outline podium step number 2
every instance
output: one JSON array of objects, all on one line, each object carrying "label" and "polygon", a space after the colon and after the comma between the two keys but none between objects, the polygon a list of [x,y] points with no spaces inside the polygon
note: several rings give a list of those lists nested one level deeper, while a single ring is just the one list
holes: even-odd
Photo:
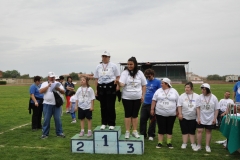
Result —
[{"label": "podium step number 2", "polygon": [[123,134],[122,136],[121,133],[121,128],[120,126],[116,126],[114,130],[104,129],[106,130],[101,130],[99,126],[94,129],[92,137],[87,137],[86,135],[82,137],[79,137],[79,134],[77,134],[71,138],[71,151],[74,153],[87,153],[108,154],[143,154],[144,152],[144,137],[142,136],[138,139],[131,136],[130,137],[129,139],[125,139]]}]

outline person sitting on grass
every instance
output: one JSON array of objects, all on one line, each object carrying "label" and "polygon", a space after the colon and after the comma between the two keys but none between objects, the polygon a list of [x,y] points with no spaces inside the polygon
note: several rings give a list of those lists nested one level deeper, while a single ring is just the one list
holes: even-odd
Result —
[{"label": "person sitting on grass", "polygon": [[78,119],[80,119],[80,124],[81,130],[79,135],[80,137],[84,136],[84,125],[85,117],[88,121],[88,132],[87,136],[89,137],[92,136],[92,129],[91,131],[92,125],[92,112],[94,109],[94,103],[95,95],[93,89],[90,87],[89,82],[89,78],[84,76],[82,78],[81,76],[80,82],[81,86],[78,89],[76,93],[76,100],[75,111],[79,110],[78,111]]}]

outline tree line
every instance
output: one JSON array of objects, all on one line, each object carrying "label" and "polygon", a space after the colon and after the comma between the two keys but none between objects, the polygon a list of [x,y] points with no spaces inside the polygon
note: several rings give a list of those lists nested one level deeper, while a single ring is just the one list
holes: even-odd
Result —
[{"label": "tree line", "polygon": [[[32,78],[34,77],[30,77],[29,74],[25,74],[21,75],[20,72],[19,72],[16,70],[8,70],[4,72],[3,71],[3,76],[1,77],[6,78],[20,78],[25,79]],[[225,80],[228,75],[221,76],[217,74],[212,74],[214,75],[208,75],[206,79],[209,80]],[[72,78],[74,80],[79,80],[78,73],[73,72],[69,74]],[[47,79],[47,77],[43,77],[43,79]],[[82,74],[82,72],[79,72],[79,74]]]},{"label": "tree line", "polygon": [[[15,70],[8,70],[4,72],[2,72],[2,78],[15,78],[26,79],[33,78],[35,77],[30,77],[29,74],[25,74],[21,75],[19,71]],[[72,78],[74,80],[79,80],[78,73],[73,72],[69,74]],[[44,81],[45,79],[46,81],[47,77],[42,77]],[[79,72],[79,74],[82,74],[82,72]]]}]

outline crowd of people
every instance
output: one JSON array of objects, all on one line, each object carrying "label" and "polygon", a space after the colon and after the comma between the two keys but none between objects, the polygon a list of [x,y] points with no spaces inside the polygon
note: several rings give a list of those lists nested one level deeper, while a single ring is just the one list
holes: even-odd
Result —
[{"label": "crowd of people", "polygon": [[[185,92],[180,95],[176,89],[174,89],[169,78],[164,78],[161,80],[156,79],[154,70],[150,69],[146,69],[143,73],[138,67],[137,59],[134,57],[130,57],[127,62],[127,66],[124,71],[120,74],[116,64],[110,62],[110,53],[105,51],[102,55],[102,62],[96,68],[94,76],[95,80],[95,93],[89,84],[89,78],[84,76],[80,78],[80,86],[75,92],[75,87],[70,76],[68,76],[64,85],[63,84],[64,76],[58,76],[53,72],[48,72],[48,81],[41,83],[41,76],[34,76],[34,82],[30,87],[30,94],[29,109],[33,111],[32,118],[32,132],[42,128],[42,139],[48,138],[50,129],[50,120],[53,115],[55,123],[56,136],[65,138],[62,127],[61,116],[63,112],[62,106],[58,106],[55,100],[55,92],[61,96],[63,103],[66,97],[66,112],[71,113],[72,123],[76,123],[78,118],[80,122],[80,131],[79,136],[85,136],[84,125],[86,117],[88,129],[86,136],[92,136],[92,111],[94,111],[94,99],[99,100],[101,111],[101,123],[100,129],[103,130],[107,129],[114,130],[116,125],[116,119],[115,102],[119,92],[121,90],[121,97],[125,115],[124,121],[126,130],[125,137],[127,140],[131,135],[137,139],[142,135],[152,141],[155,138],[156,126],[158,127],[158,141],[156,148],[163,147],[164,134],[166,137],[166,144],[168,148],[172,149],[173,128],[175,123],[176,118],[178,118],[182,134],[182,142],[181,149],[187,148],[188,138],[190,139],[191,146],[194,151],[198,151],[202,149],[202,135],[205,128],[206,135],[206,152],[211,152],[210,143],[212,130],[216,125],[220,126],[222,117],[227,114],[226,108],[229,103],[240,102],[240,80],[235,84],[233,97],[234,101],[230,99],[230,91],[226,91],[223,98],[218,102],[217,97],[211,92],[211,88],[209,84],[205,83],[201,84],[201,95],[194,92],[193,82],[187,82],[185,85]],[[138,118],[140,110],[140,124],[138,132]],[[75,112],[78,112],[78,117],[76,118]],[[43,112],[43,124],[41,121]]]}]

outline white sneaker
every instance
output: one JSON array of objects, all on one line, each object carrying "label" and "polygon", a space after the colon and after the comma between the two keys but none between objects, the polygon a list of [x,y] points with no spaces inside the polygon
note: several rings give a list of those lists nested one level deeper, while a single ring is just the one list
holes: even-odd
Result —
[{"label": "white sneaker", "polygon": [[129,139],[130,135],[130,132],[126,131],[125,135],[125,139]]},{"label": "white sneaker", "polygon": [[201,150],[201,146],[199,145],[198,145],[192,150],[197,151]]},{"label": "white sneaker", "polygon": [[187,145],[188,144],[182,144],[181,149],[186,149]]},{"label": "white sneaker", "polygon": [[152,141],[153,141],[153,137],[149,137],[149,140]]},{"label": "white sneaker", "polygon": [[206,152],[211,152],[211,150],[209,146],[206,146]]},{"label": "white sneaker", "polygon": [[132,136],[136,138],[140,138],[140,136],[137,131],[136,132],[132,132]]},{"label": "white sneaker", "polygon": [[74,120],[70,123],[76,123],[76,120]]},{"label": "white sneaker", "polygon": [[114,130],[115,126],[109,126],[109,130]]},{"label": "white sneaker", "polygon": [[192,149],[194,150],[195,147],[196,149],[196,144],[191,144]]},{"label": "white sneaker", "polygon": [[103,130],[107,127],[104,125],[103,125],[99,128],[102,130]]}]

